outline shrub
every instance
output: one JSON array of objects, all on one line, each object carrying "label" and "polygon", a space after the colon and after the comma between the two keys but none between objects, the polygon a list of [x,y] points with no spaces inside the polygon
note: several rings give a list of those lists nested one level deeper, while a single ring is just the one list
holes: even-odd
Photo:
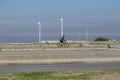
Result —
[{"label": "shrub", "polygon": [[98,37],[100,38],[96,38],[95,41],[109,41],[111,39],[106,38]]}]

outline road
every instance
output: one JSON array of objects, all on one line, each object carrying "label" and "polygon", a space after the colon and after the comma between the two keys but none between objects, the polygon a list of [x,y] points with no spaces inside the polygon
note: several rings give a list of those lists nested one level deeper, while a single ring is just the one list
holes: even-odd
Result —
[{"label": "road", "polygon": [[114,63],[81,63],[67,64],[56,64],[42,65],[0,65],[0,73],[16,72],[35,72],[50,71],[62,71],[73,70],[71,71],[76,70],[96,70],[111,69],[120,69],[120,63],[116,63],[118,62]]},{"label": "road", "polygon": [[[19,65],[0,65],[0,70],[1,74],[3,72],[7,73],[5,72],[32,72],[47,71],[58,71],[73,70],[91,70],[106,69],[120,69],[120,62],[116,62],[112,63],[76,63],[72,64],[74,63],[66,64],[45,64],[47,65],[43,64],[45,65],[41,64],[35,64],[37,65],[33,64]],[[1,58],[3,56],[27,56],[42,55],[48,55],[63,54],[120,54],[120,51],[118,50],[86,50],[88,51],[84,50],[47,50],[45,51],[15,51],[7,52],[1,51],[0,54]]]},{"label": "road", "polygon": [[14,51],[8,52],[10,51],[6,52],[2,51],[4,52],[0,52],[0,56],[26,56],[30,55],[28,56],[41,55],[49,55],[62,54],[120,54],[120,50],[48,50],[44,51],[45,50],[41,51]]}]

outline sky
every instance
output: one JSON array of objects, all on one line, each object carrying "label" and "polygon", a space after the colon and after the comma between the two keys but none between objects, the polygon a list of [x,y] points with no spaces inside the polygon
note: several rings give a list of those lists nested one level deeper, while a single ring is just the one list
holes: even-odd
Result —
[{"label": "sky", "polygon": [[53,35],[57,36],[60,35],[61,31],[60,30],[61,26],[60,17],[63,17],[64,19],[64,34],[69,36],[70,35],[77,35],[79,32],[81,35],[85,35],[86,31],[87,28],[88,30],[89,35],[120,35],[120,0],[0,0],[0,36],[38,36],[38,22],[39,20],[42,24],[42,35],[45,36],[49,36]]}]

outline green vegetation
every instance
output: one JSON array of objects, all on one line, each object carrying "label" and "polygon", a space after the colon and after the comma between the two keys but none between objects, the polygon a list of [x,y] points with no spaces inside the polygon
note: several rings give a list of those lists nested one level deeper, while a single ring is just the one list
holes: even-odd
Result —
[{"label": "green vegetation", "polygon": [[111,39],[106,38],[98,37],[100,38],[96,38],[95,41],[109,41]]},{"label": "green vegetation", "polygon": [[[0,80],[93,80],[94,77],[94,80],[98,80],[96,79],[100,77],[101,76],[106,75],[110,74],[108,75],[113,75],[117,74],[118,78],[120,75],[120,70],[99,70],[101,71],[97,70],[99,71],[68,71],[54,72],[31,72],[17,73],[1,73],[0,76]],[[119,80],[120,80],[120,79],[116,79]]]}]

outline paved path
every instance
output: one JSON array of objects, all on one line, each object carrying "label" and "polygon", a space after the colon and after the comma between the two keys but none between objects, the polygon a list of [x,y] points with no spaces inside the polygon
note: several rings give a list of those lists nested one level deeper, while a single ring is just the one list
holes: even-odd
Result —
[{"label": "paved path", "polygon": [[40,51],[14,51],[8,52],[4,51],[6,52],[2,51],[4,52],[0,52],[0,56],[26,56],[30,55],[28,56],[41,55],[46,55],[50,54],[48,55],[62,54],[120,54],[120,50],[111,50],[107,49],[109,50],[54,50]]},{"label": "paved path", "polygon": [[14,72],[33,72],[48,71],[60,71],[75,70],[94,70],[109,69],[120,69],[120,63],[77,63],[73,64],[56,64],[42,65],[1,65],[0,68],[0,72],[2,73],[5,72],[3,73]]},{"label": "paved path", "polygon": [[70,58],[64,59],[23,59],[9,60],[0,60],[0,64],[2,65],[7,64],[53,64],[57,63],[55,64],[62,63],[92,63],[105,62],[120,62],[120,58],[119,57],[117,58],[72,58],[68,59]]},{"label": "paved path", "polygon": [[[8,65],[0,65],[0,72],[24,72],[29,71],[27,72],[42,71],[55,71],[72,70],[86,70],[103,69],[120,69],[120,58],[118,57],[116,58],[78,58],[74,59],[70,58],[66,59],[28,59],[24,60],[26,59],[20,60],[21,59],[13,60],[0,60],[0,63],[3,64],[10,64]],[[15,52],[17,51],[11,52],[0,52],[0,56],[2,57],[3,56],[26,56],[43,55],[47,55],[64,54],[120,54],[120,51],[118,50],[93,50],[95,51],[89,50],[86,51],[82,50],[57,50],[51,51],[53,50],[49,50],[45,51],[19,51]],[[52,63],[70,63],[68,64],[50,64]],[[25,65],[15,65],[17,64],[27,64]],[[105,63],[108,62],[110,63]],[[75,63],[77,64],[72,64]],[[98,63],[99,62],[101,63]]]}]

